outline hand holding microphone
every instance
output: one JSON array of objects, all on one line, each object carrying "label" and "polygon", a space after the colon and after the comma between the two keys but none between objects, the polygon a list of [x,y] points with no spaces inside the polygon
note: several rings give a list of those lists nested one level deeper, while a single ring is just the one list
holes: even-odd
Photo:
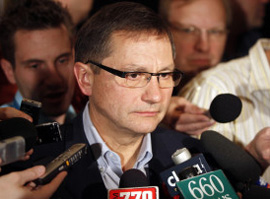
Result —
[{"label": "hand holding microphone", "polygon": [[184,98],[183,97],[173,96],[171,99],[167,112],[162,122],[164,124],[168,126],[181,132],[187,133],[191,135],[195,135],[199,134],[204,130],[205,130],[214,124],[215,122],[205,115],[205,110],[191,103]]},{"label": "hand holding microphone", "polygon": [[30,121],[31,122],[33,121],[32,117],[29,115],[21,111],[11,107],[2,107],[4,108],[0,108],[0,123],[3,120],[12,119],[10,118],[19,117],[24,118]]},{"label": "hand holding microphone", "polygon": [[[29,121],[30,122],[32,122],[32,117],[27,114],[21,111],[11,107],[2,107],[4,108],[0,108],[0,123],[3,120],[7,120],[12,118],[19,117],[23,118]],[[3,142],[1,138],[1,130],[0,131],[0,155],[1,153],[0,158],[0,172],[1,170],[1,165],[3,165],[3,160],[2,162],[1,157],[3,155],[3,151],[2,150],[5,145],[6,147],[6,143],[3,144]],[[21,157],[21,160],[25,160],[29,159],[33,152],[33,149],[29,149],[31,150],[27,151],[23,157]],[[11,140],[5,140],[8,142]],[[0,124],[0,129],[1,129],[1,125]],[[15,150],[16,146],[14,149]]]},{"label": "hand holding microphone", "polygon": [[23,158],[27,160],[33,151],[31,150],[34,145],[39,145],[43,144],[61,142],[62,140],[62,135],[60,131],[59,124],[56,122],[47,123],[38,125],[35,126],[33,123],[23,118],[17,117],[9,119],[0,122],[0,158],[2,158],[2,165],[5,165],[14,162]]},{"label": "hand holding microphone", "polygon": [[25,157],[26,154],[26,160],[28,157],[32,152],[31,150],[37,139],[37,132],[34,125],[32,123],[27,120],[23,118],[13,118],[11,119],[5,120],[0,122],[0,157],[2,160],[2,166],[16,161],[21,159]]},{"label": "hand holding microphone", "polygon": [[163,122],[167,125],[179,131],[187,133],[191,135],[198,135],[202,133],[202,132],[206,130],[215,123],[214,121],[221,123],[231,122],[237,118],[241,112],[242,108],[242,104],[240,99],[238,97],[231,94],[220,94],[214,98],[210,105],[209,110],[205,111],[205,110],[189,102],[181,97],[172,97],[171,102]]},{"label": "hand holding microphone", "polygon": [[49,199],[51,196],[56,190],[64,179],[67,173],[65,172],[60,173],[58,176],[53,179],[50,183],[43,186],[41,186],[36,189],[37,188],[32,188],[31,184],[27,184],[25,187],[25,184],[33,180],[34,180],[44,174],[45,170],[45,166],[36,166],[22,171],[9,173],[0,177],[0,198],[19,199],[25,198],[30,199],[34,199],[38,198]]},{"label": "hand holding microphone", "polygon": [[255,157],[258,162],[260,163],[264,170],[265,169],[270,165],[270,127],[265,127],[267,128],[264,128],[258,132],[253,140],[246,146],[246,150],[254,157]]},{"label": "hand holding microphone", "polygon": [[[32,147],[36,139],[37,133],[34,126],[31,122],[32,122],[32,118],[25,113],[14,108],[8,107],[4,108],[0,108],[0,166],[19,160],[24,160],[28,159],[33,152]],[[25,198],[29,199],[42,198],[46,199],[51,197],[51,196],[56,190],[64,179],[67,173],[66,172],[62,172],[49,183],[37,189],[31,187],[31,183],[29,184],[27,183],[37,178],[42,176],[45,172],[45,166],[36,166],[22,171],[9,173],[0,177],[0,198],[8,198],[12,199]]]}]

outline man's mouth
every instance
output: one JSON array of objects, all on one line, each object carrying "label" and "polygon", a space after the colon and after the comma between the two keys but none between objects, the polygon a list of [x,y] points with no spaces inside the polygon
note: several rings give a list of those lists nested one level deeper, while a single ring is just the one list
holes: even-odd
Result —
[{"label": "man's mouth", "polygon": [[149,117],[153,117],[159,114],[159,111],[138,111],[134,113],[141,115],[139,116]]},{"label": "man's mouth", "polygon": [[64,96],[66,92],[64,91],[59,91],[57,92],[53,92],[47,93],[43,96],[44,100],[51,102],[55,102],[59,100],[63,100],[63,96]]},{"label": "man's mouth", "polygon": [[209,59],[193,59],[190,61],[192,65],[201,66],[209,66],[210,64],[210,63]]}]

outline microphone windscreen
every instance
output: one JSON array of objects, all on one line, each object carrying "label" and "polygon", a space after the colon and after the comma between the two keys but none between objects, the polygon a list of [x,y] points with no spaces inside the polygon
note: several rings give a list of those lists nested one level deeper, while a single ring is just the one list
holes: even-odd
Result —
[{"label": "microphone windscreen", "polygon": [[229,177],[238,182],[255,182],[258,180],[261,173],[261,167],[253,157],[247,152],[242,148],[231,141],[222,135],[214,131],[209,130],[202,133],[201,137],[201,141],[206,154],[209,154],[215,160],[218,165],[225,173]]},{"label": "microphone windscreen", "polygon": [[235,120],[240,114],[242,109],[242,103],[240,99],[236,96],[231,94],[221,94],[217,96],[216,96],[212,102],[211,103],[209,110],[209,112],[212,118],[216,121],[222,123],[230,122]]},{"label": "microphone windscreen", "polygon": [[32,148],[36,141],[37,137],[37,132],[34,125],[29,121],[23,118],[18,118],[20,117],[16,118],[13,118],[6,120],[1,121],[0,124],[0,140],[6,139],[17,136],[22,136],[25,140],[25,150],[26,152],[30,150]]},{"label": "microphone windscreen", "polygon": [[137,187],[149,186],[150,184],[148,179],[143,172],[137,169],[130,169],[126,171],[122,174],[122,175],[120,179],[119,188]]}]

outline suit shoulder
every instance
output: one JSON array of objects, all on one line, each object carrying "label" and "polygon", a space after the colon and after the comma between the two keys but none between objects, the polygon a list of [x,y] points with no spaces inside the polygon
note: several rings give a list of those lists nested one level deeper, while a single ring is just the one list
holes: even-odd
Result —
[{"label": "suit shoulder", "polygon": [[161,142],[166,145],[167,145],[171,148],[172,147],[175,149],[182,148],[180,147],[185,147],[195,153],[199,152],[202,150],[201,145],[199,140],[188,135],[183,132],[181,132],[159,126],[152,134],[152,137],[153,143],[158,143],[160,144]]}]

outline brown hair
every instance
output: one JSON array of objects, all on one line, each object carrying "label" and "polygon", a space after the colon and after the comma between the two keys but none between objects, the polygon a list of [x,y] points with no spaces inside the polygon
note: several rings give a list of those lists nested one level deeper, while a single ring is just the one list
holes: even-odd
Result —
[{"label": "brown hair", "polygon": [[61,27],[62,24],[67,28],[71,41],[71,45],[73,42],[73,26],[71,18],[67,10],[62,7],[61,4],[51,0],[19,0],[16,5],[12,4],[5,12],[0,22],[0,42],[2,57],[6,59],[15,67],[15,62],[14,57],[15,51],[14,34],[19,30],[26,30],[30,31],[35,30],[40,30],[44,29]]},{"label": "brown hair", "polygon": [[168,37],[171,43],[174,55],[174,47],[172,37],[170,32],[167,27],[165,22],[152,10],[140,4],[132,2],[119,2],[112,4],[108,5],[102,8],[85,23],[78,33],[76,42],[75,47],[75,61],[77,61],[85,63],[88,59],[98,62],[101,62],[105,58],[110,55],[111,50],[110,45],[111,40],[110,40],[113,33],[121,31],[125,32],[127,37],[136,37],[141,34],[147,34],[152,35],[163,36]]}]

